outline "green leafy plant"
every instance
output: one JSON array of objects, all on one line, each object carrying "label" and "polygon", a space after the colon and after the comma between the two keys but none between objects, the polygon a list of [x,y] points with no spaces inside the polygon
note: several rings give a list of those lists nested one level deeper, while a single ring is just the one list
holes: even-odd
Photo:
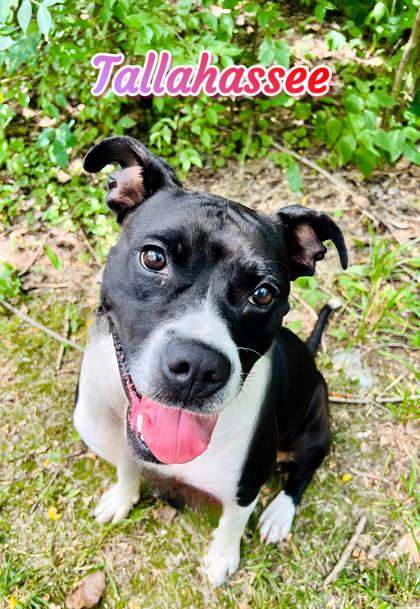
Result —
[{"label": "green leafy plant", "polygon": [[14,267],[10,263],[4,262],[0,262],[0,300],[8,298],[12,298],[18,296],[20,292],[21,288],[21,282],[19,277]]},{"label": "green leafy plant", "polygon": [[[415,94],[417,50],[410,44],[417,35],[419,16],[418,0],[375,2],[308,0],[286,6],[264,0],[183,0],[163,6],[159,0],[107,0],[101,1],[5,0],[0,7],[0,71],[2,87],[0,98],[0,170],[6,178],[0,182],[0,212],[2,220],[9,223],[23,214],[32,223],[36,207],[45,221],[76,226],[80,221],[88,233],[103,234],[105,224],[92,220],[103,208],[101,191],[87,184],[80,171],[70,171],[70,181],[60,182],[59,177],[97,138],[112,134],[130,133],[150,144],[157,153],[168,158],[182,175],[194,167],[221,166],[231,159],[263,158],[272,152],[273,140],[281,140],[291,149],[325,148],[330,152],[326,160],[332,167],[354,164],[367,176],[376,168],[395,163],[401,156],[418,164],[419,104]],[[329,97],[296,99],[282,95],[272,98],[161,98],[143,99],[121,98],[109,93],[97,99],[89,92],[96,76],[89,61],[96,52],[123,52],[130,63],[141,63],[148,49],[170,50],[176,64],[195,63],[201,49],[210,50],[219,66],[279,63],[287,67],[295,61],[293,39],[315,25],[318,37],[330,47],[338,85]],[[285,172],[292,191],[301,192],[302,186],[299,168],[290,156],[284,155],[276,159]],[[344,50],[353,52],[353,60],[341,57]],[[309,62],[320,63],[309,55]],[[27,204],[29,192],[32,205]]]},{"label": "green leafy plant", "polygon": [[410,274],[418,272],[419,264],[419,259],[409,253],[415,245],[409,243],[397,246],[388,240],[376,236],[371,233],[370,260],[368,264],[362,264],[352,265],[347,272],[339,277],[338,282],[346,302],[352,303],[353,313],[358,322],[359,333],[356,339],[365,340],[370,334],[383,333],[396,337],[403,335],[408,337],[414,347],[417,343],[419,334],[418,319],[418,301],[416,293],[416,288],[411,281],[405,281]]}]

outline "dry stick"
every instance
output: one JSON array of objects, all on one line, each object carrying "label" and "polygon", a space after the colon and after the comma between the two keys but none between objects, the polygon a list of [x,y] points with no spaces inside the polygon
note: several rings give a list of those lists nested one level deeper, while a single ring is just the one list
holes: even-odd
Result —
[{"label": "dry stick", "polygon": [[338,188],[345,191],[349,195],[356,195],[356,192],[345,182],[339,178],[338,178],[306,157],[295,152],[276,142],[271,143],[275,148],[284,153],[288,154],[303,164],[318,172],[324,177],[331,182]]},{"label": "dry stick", "polygon": [[[342,179],[338,178],[306,157],[291,150],[276,142],[272,142],[272,146],[282,152],[291,156],[301,163],[316,171],[336,186],[339,191],[347,196],[356,197],[358,193],[344,181]],[[378,222],[377,219],[359,205],[353,200],[353,202],[360,212],[371,220],[376,224]]]},{"label": "dry stick", "polygon": [[[65,349],[65,345],[62,343],[60,343],[55,364],[55,368],[56,374],[60,371],[63,359]],[[67,304],[65,311],[64,325],[63,334],[66,339],[68,338],[70,326],[70,320],[69,307]]]},{"label": "dry stick", "polygon": [[60,472],[60,469],[57,469],[52,475],[49,481],[44,488],[42,492],[31,507],[30,512],[31,513],[33,513],[37,508],[40,503],[44,498],[46,496],[47,492],[57,478]]},{"label": "dry stick", "polygon": [[52,283],[44,282],[40,284],[34,284],[26,289],[29,290],[35,290],[54,289],[61,289],[68,288],[71,284],[68,282],[56,283]]},{"label": "dry stick", "polygon": [[414,395],[406,398],[404,397],[396,397],[392,396],[388,397],[379,397],[375,398],[371,397],[361,398],[363,397],[341,397],[329,396],[329,402],[334,403],[362,404],[364,404],[371,402],[375,402],[380,404],[393,403],[401,403],[405,401],[416,401],[420,399],[420,395]]},{"label": "dry stick", "polygon": [[388,392],[396,385],[402,380],[404,379],[405,375],[405,373],[403,373],[397,377],[390,383],[387,386],[377,397],[378,398],[380,398]]},{"label": "dry stick", "polygon": [[39,256],[43,250],[46,242],[48,239],[48,235],[42,239],[42,240],[35,252],[32,258],[24,269],[21,270],[18,274],[19,277],[21,277],[28,273],[37,260]]},{"label": "dry stick", "polygon": [[358,523],[355,531],[348,544],[342,554],[338,562],[334,568],[327,577],[324,582],[324,588],[336,580],[341,572],[344,568],[346,563],[350,556],[356,544],[358,539],[362,533],[366,525],[367,521],[367,516],[363,515],[360,519]]},{"label": "dry stick", "polygon": [[417,12],[414,24],[408,41],[404,49],[401,60],[396,73],[391,93],[392,97],[396,98],[400,92],[403,76],[409,62],[412,51],[416,49],[420,38],[420,7]]},{"label": "dry stick", "polygon": [[100,268],[102,267],[102,263],[97,253],[90,243],[86,234],[80,222],[79,221],[79,226],[83,239],[88,250],[96,263]]},{"label": "dry stick", "polygon": [[4,300],[0,300],[0,305],[1,305],[21,319],[27,323],[40,330],[56,340],[77,350],[83,353],[84,349],[75,342],[65,337],[43,325],[21,311],[6,301]]},{"label": "dry stick", "polygon": [[318,320],[318,316],[314,309],[302,298],[295,292],[293,291],[292,293],[292,297],[300,304],[305,308],[314,320]]}]

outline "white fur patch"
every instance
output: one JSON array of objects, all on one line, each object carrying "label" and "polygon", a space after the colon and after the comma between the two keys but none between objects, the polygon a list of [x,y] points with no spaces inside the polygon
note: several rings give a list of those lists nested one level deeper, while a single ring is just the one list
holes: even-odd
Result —
[{"label": "white fur patch", "polygon": [[91,339],[84,353],[79,382],[79,394],[74,414],[74,425],[87,445],[100,456],[117,467],[118,482],[102,496],[95,510],[95,515],[98,522],[118,521],[126,517],[134,504],[138,501],[141,473],[141,469],[129,452],[125,435],[127,400],[121,381],[112,338],[109,333],[102,333],[94,328],[91,334]]},{"label": "white fur patch", "polygon": [[260,534],[261,540],[267,543],[277,543],[287,538],[290,532],[296,509],[292,499],[282,490],[273,501],[268,506],[263,512],[259,520]]},{"label": "white fur patch", "polygon": [[132,485],[127,485],[127,480],[121,480],[113,486],[102,496],[97,505],[94,512],[96,520],[100,523],[113,522],[117,522],[127,517],[131,509],[139,499],[139,479],[134,479]]},{"label": "white fur patch", "polygon": [[236,395],[239,389],[241,377],[241,365],[237,347],[232,339],[226,323],[209,302],[205,301],[198,310],[187,312],[173,321],[158,326],[151,334],[142,346],[137,356],[131,358],[129,362],[130,374],[138,392],[151,397],[156,391],[154,378],[156,370],[160,369],[160,358],[166,343],[174,337],[196,340],[223,353],[228,359],[231,365],[231,373],[228,382],[213,397],[221,409],[223,403],[231,399]]},{"label": "white fur patch", "polygon": [[109,333],[103,334],[93,329],[90,341],[86,348],[83,356],[79,381],[79,392],[74,415],[74,425],[82,438],[91,449],[99,455],[115,465],[120,461],[120,452],[126,452],[125,429],[125,416],[128,403],[120,377],[112,337]]},{"label": "white fur patch", "polygon": [[145,463],[145,468],[152,469],[161,475],[175,477],[190,485],[207,492],[218,498],[223,504],[235,501],[239,481],[250,443],[265,395],[267,383],[269,379],[271,370],[271,360],[269,354],[260,358],[251,370],[239,394],[228,403],[218,415],[218,419],[210,442],[206,451],[190,462],[182,464],[157,464]]},{"label": "white fur patch", "polygon": [[213,586],[218,586],[222,584],[237,570],[240,560],[240,540],[250,515],[254,509],[257,502],[257,497],[249,506],[243,507],[236,504],[231,504],[224,507],[223,513],[218,526],[213,535],[213,539],[208,551],[203,560],[204,571]]}]

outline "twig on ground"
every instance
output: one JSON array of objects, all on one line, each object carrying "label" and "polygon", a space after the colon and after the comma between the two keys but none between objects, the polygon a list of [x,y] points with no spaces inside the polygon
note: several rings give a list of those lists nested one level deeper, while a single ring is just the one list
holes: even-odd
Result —
[{"label": "twig on ground", "polygon": [[292,297],[308,311],[312,318],[316,321],[318,318],[318,316],[314,309],[302,298],[294,291],[292,293]]},{"label": "twig on ground", "polygon": [[86,247],[91,255],[98,266],[100,269],[103,265],[97,253],[93,247],[90,243],[88,238],[80,222],[79,223],[79,227]]},{"label": "twig on ground", "polygon": [[368,396],[364,397],[358,397],[348,396],[348,397],[329,395],[329,402],[334,403],[362,404],[364,404],[371,402],[375,402],[380,404],[393,403],[401,403],[406,400],[411,401],[416,401],[420,399],[420,395],[416,395],[405,397],[387,396],[389,397],[372,397]]},{"label": "twig on ground", "polygon": [[395,378],[392,382],[388,384],[385,388],[378,396],[378,398],[380,398],[386,394],[388,392],[396,385],[402,380],[404,379],[405,375],[405,373],[402,373],[402,374]]},{"label": "twig on ground", "polygon": [[57,376],[72,375],[79,375],[79,369],[69,368],[65,367],[67,368],[62,368],[57,374]]},{"label": "twig on ground", "polygon": [[34,264],[35,264],[39,257],[42,252],[43,252],[45,244],[48,238],[47,234],[41,241],[33,256],[29,262],[18,274],[19,277],[22,277],[27,274]]},{"label": "twig on ground", "polygon": [[367,472],[363,472],[353,468],[350,470],[352,474],[365,478],[373,480],[378,482],[382,482],[383,478],[379,476],[376,476],[372,474]]},{"label": "twig on ground", "polygon": [[62,336],[58,333],[38,322],[12,305],[8,302],[4,300],[0,300],[0,305],[1,305],[8,310],[27,323],[40,330],[52,338],[81,352],[85,351],[82,347],[75,342],[69,339]]},{"label": "twig on ground", "polygon": [[357,192],[348,183],[332,174],[320,166],[303,155],[297,153],[285,147],[277,142],[273,142],[272,146],[278,150],[291,156],[303,164],[316,171],[333,184],[344,198],[351,197],[353,198],[353,203],[361,213],[367,217],[377,225],[379,221],[374,216],[355,201],[355,197],[358,197]]},{"label": "twig on ground", "polygon": [[330,584],[336,580],[345,566],[347,561],[352,553],[355,546],[367,523],[367,516],[363,515],[360,519],[358,523],[355,531],[348,544],[344,550],[337,564],[336,565],[324,581],[324,588]]},{"label": "twig on ground", "polygon": [[55,481],[57,478],[61,470],[57,469],[52,475],[49,481],[42,492],[32,506],[30,512],[32,513],[36,510],[40,503],[46,495],[49,489]]},{"label": "twig on ground", "polygon": [[288,154],[297,160],[301,163],[316,171],[342,191],[344,190],[348,196],[355,196],[357,193],[345,182],[342,179],[338,178],[320,166],[303,155],[299,154],[292,150],[282,145],[277,142],[273,142],[273,147],[284,153]]},{"label": "twig on ground", "polygon": [[262,206],[264,204],[271,199],[276,192],[279,191],[280,186],[278,183],[272,188],[271,188],[261,201]]},{"label": "twig on ground", "polygon": [[418,42],[420,38],[420,9],[418,9],[411,33],[408,41],[404,49],[401,60],[396,72],[391,94],[391,95],[395,100],[398,96],[401,88],[402,80],[411,56],[412,52],[418,48]]},{"label": "twig on ground", "polygon": [[356,397],[348,396],[350,397],[335,396],[329,395],[329,399],[328,397],[329,402],[334,403],[338,403],[359,404],[364,404],[372,400],[368,397],[364,398],[360,397]]},{"label": "twig on ground", "polygon": [[[55,368],[56,374],[60,371],[63,359],[65,348],[65,343],[60,343],[55,364]],[[63,336],[67,339],[69,335],[70,323],[70,319],[69,306],[67,305],[65,309]]]},{"label": "twig on ground", "polygon": [[68,461],[69,461],[80,456],[84,454],[87,454],[87,450],[86,447],[83,448],[70,454],[65,456],[65,460]]},{"label": "twig on ground", "polygon": [[40,290],[49,289],[61,289],[68,288],[71,284],[68,282],[56,283],[52,283],[44,282],[40,284],[34,284],[32,285],[27,288],[28,291],[37,290],[42,291]]},{"label": "twig on ground", "polygon": [[395,342],[395,343],[376,344],[367,348],[363,351],[365,356],[376,350],[380,349],[393,348],[410,349],[409,345]]}]

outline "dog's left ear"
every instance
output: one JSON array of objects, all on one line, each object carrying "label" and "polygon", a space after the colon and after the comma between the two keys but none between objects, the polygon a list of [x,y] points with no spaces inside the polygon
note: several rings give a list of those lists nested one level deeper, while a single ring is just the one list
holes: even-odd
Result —
[{"label": "dog's left ear", "polygon": [[91,173],[98,172],[110,163],[118,163],[122,167],[121,171],[115,172],[109,176],[108,184],[107,205],[117,214],[117,220],[121,223],[127,214],[138,206],[143,201],[162,188],[179,188],[181,185],[170,166],[162,159],[154,155],[142,144],[132,137],[109,137],[91,148],[85,157],[83,165],[85,170]]},{"label": "dog's left ear", "polygon": [[332,219],[327,214],[309,209],[299,205],[285,207],[276,212],[276,219],[280,221],[284,232],[286,246],[289,257],[289,268],[291,281],[300,276],[314,276],[316,263],[323,259],[327,250],[323,242],[329,240],[333,242],[338,252],[342,268],[346,270],[348,263],[347,250],[342,232]]}]

